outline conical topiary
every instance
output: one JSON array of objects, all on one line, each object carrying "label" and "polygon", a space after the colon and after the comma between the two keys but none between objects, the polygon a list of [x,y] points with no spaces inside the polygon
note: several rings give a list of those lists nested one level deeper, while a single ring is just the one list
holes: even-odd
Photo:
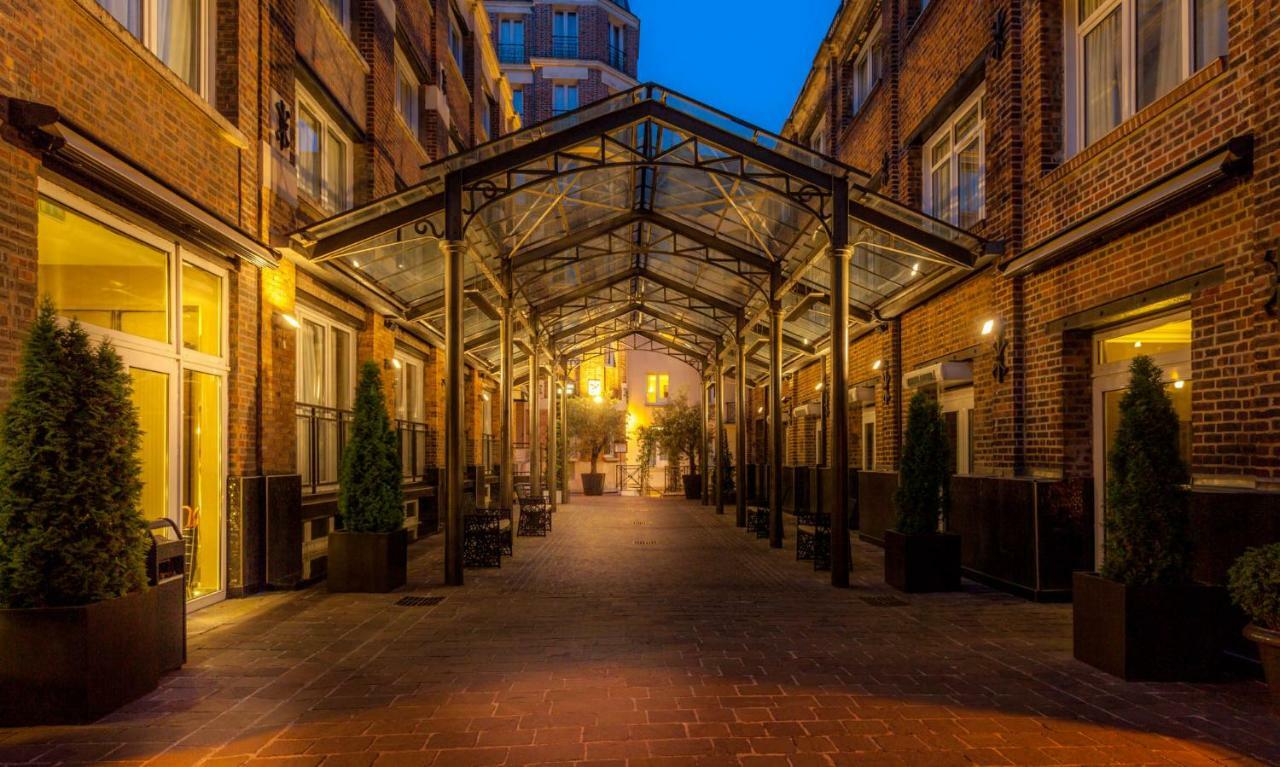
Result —
[{"label": "conical topiary", "polygon": [[949,446],[940,404],[923,391],[918,391],[910,402],[900,467],[900,483],[896,493],[898,512],[896,530],[905,535],[936,533],[947,512],[949,475],[948,464]]},{"label": "conical topiary", "polygon": [[1148,356],[1138,356],[1130,364],[1131,380],[1120,404],[1120,421],[1108,459],[1109,470],[1106,485],[1105,556],[1102,573],[1105,577],[1135,586],[1162,583],[1183,583],[1190,579],[1189,500],[1184,488],[1190,477],[1179,451],[1177,415],[1161,381],[1161,371]]},{"label": "conical topiary", "polygon": [[352,434],[343,456],[338,503],[345,531],[391,533],[403,526],[404,512],[401,484],[402,474],[396,434],[391,428],[380,372],[376,363],[369,361],[361,366],[357,388]]},{"label": "conical topiary", "polygon": [[727,496],[734,493],[735,486],[732,468],[732,457],[730,453],[727,435],[727,430],[720,430],[717,443],[718,471],[722,496]]},{"label": "conical topiary", "polygon": [[105,343],[93,349],[85,332],[75,322],[60,328],[52,303],[44,301],[23,350],[22,365],[0,428],[0,606],[19,608],[81,605],[121,596],[145,585],[145,558],[151,542],[139,506],[142,484],[139,457],[140,433],[128,375],[118,355]]}]

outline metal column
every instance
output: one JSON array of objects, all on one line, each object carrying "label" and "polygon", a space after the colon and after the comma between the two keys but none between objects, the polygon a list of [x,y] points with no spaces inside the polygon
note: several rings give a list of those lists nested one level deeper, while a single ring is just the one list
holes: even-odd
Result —
[{"label": "metal column", "polygon": [[557,509],[558,484],[557,476],[558,442],[558,423],[556,403],[557,398],[556,394],[557,374],[554,350],[549,349],[550,373],[547,383],[547,430],[548,434],[547,483],[551,499],[551,508],[553,512]]},{"label": "metal column", "polygon": [[[782,371],[783,315],[781,301],[775,292],[770,305],[771,338],[770,347],[770,409],[769,428],[770,447],[769,454],[769,538],[771,548],[781,548],[783,544],[782,497],[783,457],[784,451],[782,401]],[[771,293],[778,288],[775,284]]]},{"label": "metal column", "polygon": [[529,362],[530,366],[529,378],[530,392],[529,402],[530,408],[530,475],[531,495],[536,498],[542,494],[541,456],[542,446],[540,436],[540,410],[539,390],[541,373],[540,368],[540,344],[535,330],[531,337]]},{"label": "metal column", "polygon": [[563,503],[568,504],[570,496],[569,490],[570,478],[570,458],[568,446],[567,413],[568,359],[562,359],[561,363],[565,376],[558,391],[559,397],[558,409],[561,426],[561,453],[565,468],[560,487]]},{"label": "metal column", "polygon": [[722,357],[724,349],[722,340],[716,339],[716,353],[714,373],[715,413],[716,426],[715,447],[716,476],[714,494],[717,515],[723,515],[725,511],[723,494],[724,478],[719,474],[729,468],[729,462],[726,456],[721,456],[721,450],[728,450],[728,441],[724,435],[725,421],[724,417],[725,405],[723,368]]},{"label": "metal column", "polygon": [[701,439],[700,443],[702,476],[700,492],[702,506],[710,505],[710,481],[711,472],[708,460],[709,455],[708,444],[708,432],[707,423],[709,415],[709,382],[705,374],[701,379]]},{"label": "metal column", "polygon": [[740,332],[735,340],[737,357],[736,366],[736,438],[737,454],[736,467],[737,473],[735,485],[736,493],[736,525],[741,528],[746,526],[747,478],[747,439],[746,364],[745,333]]},{"label": "metal column", "polygon": [[849,350],[849,287],[851,250],[848,245],[848,186],[845,180],[838,178],[833,194],[833,211],[831,253],[832,320],[831,335],[831,354],[830,421],[827,428],[831,438],[831,452],[829,462],[832,478],[829,506],[831,531],[831,583],[837,587],[847,587],[849,583],[850,548],[847,507],[849,458],[849,403],[848,380]]},{"label": "metal column", "polygon": [[465,339],[463,323],[464,305],[465,244],[463,240],[462,207],[462,180],[457,174],[448,174],[445,185],[445,220],[446,242],[442,243],[445,263],[445,327],[446,405],[444,421],[446,530],[444,584],[458,586],[463,585],[463,507],[464,448],[465,444],[464,364],[463,360]]},{"label": "metal column", "polygon": [[513,332],[514,328],[514,297],[511,265],[509,261],[504,264],[503,281],[507,296],[503,302],[503,313],[500,326],[500,372],[501,380],[500,399],[500,421],[501,427],[499,452],[501,461],[499,507],[505,509],[513,509],[513,462],[514,458],[513,441],[515,426],[513,422],[514,372]]}]

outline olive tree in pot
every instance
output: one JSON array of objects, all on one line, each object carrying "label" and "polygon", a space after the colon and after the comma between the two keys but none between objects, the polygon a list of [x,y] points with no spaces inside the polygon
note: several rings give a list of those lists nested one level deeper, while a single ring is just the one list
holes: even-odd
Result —
[{"label": "olive tree in pot", "polygon": [[599,462],[604,453],[614,442],[625,439],[626,414],[616,403],[608,400],[596,401],[590,398],[575,397],[568,400],[567,420],[569,431],[579,453],[590,461],[590,472],[582,474],[583,494],[589,496],[601,496],[604,491],[604,474],[598,472]]},{"label": "olive tree in pot", "polygon": [[1229,588],[1232,599],[1248,616],[1252,622],[1244,629],[1244,636],[1257,644],[1265,675],[1273,695],[1280,696],[1280,542],[1261,547],[1250,548],[1238,559],[1229,571]]},{"label": "olive tree in pot", "polygon": [[371,361],[362,364],[357,389],[352,435],[345,449],[341,468],[338,506],[343,528],[328,535],[328,589],[332,592],[386,593],[406,584],[408,533],[404,526],[401,466],[396,434],[391,428],[381,374],[377,364]]},{"label": "olive tree in pot", "polygon": [[1131,361],[1129,386],[1120,403],[1120,418],[1113,446],[1107,458],[1105,545],[1102,573],[1075,572],[1073,580],[1073,643],[1075,658],[1126,680],[1192,680],[1211,676],[1221,644],[1226,605],[1224,590],[1192,583],[1189,526],[1188,470],[1178,451],[1178,418],[1161,380],[1161,371],[1148,356],[1140,356]]},{"label": "olive tree in pot", "polygon": [[686,499],[695,501],[701,497],[702,481],[698,460],[702,426],[700,409],[690,404],[684,396],[680,395],[658,413],[654,425],[660,429],[662,449],[670,461],[678,463],[685,458],[690,472],[682,476],[683,487]]},{"label": "olive tree in pot", "polygon": [[911,399],[900,465],[900,482],[895,497],[898,514],[895,528],[885,531],[885,582],[904,592],[933,592],[958,590],[960,586],[960,540],[958,534],[943,532],[949,496],[948,443],[944,421],[939,403],[923,391],[918,391]]},{"label": "olive tree in pot", "polygon": [[105,343],[94,348],[78,323],[60,326],[51,303],[45,300],[26,341],[21,365],[0,430],[0,726],[89,722],[156,688],[160,672],[158,654],[159,620],[155,589],[147,585],[145,562],[151,542],[141,510],[140,429],[131,398],[131,380],[118,355]]}]

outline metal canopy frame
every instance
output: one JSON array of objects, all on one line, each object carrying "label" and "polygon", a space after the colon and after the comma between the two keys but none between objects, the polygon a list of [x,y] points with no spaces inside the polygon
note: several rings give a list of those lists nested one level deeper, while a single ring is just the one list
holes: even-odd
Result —
[{"label": "metal canopy frame", "polygon": [[[396,301],[404,319],[429,325],[446,338],[445,504],[449,512],[446,582],[461,583],[460,541],[461,443],[465,441],[461,396],[463,350],[513,382],[516,320],[527,328],[527,357],[535,373],[549,360],[554,372],[607,347],[660,349],[691,364],[722,388],[725,349],[737,348],[737,378],[755,358],[752,333],[766,338],[773,423],[780,423],[780,368],[826,345],[833,358],[832,388],[845,387],[850,323],[876,322],[877,308],[909,290],[971,268],[988,247],[981,239],[867,190],[869,175],[657,85],[646,84],[425,167],[423,181],[405,190],[299,230],[290,237],[293,250],[314,262],[337,261],[341,269]],[[780,433],[772,434],[770,542],[781,546]],[[844,484],[848,434],[838,428],[832,449],[835,482]],[[847,583],[848,547],[833,543],[833,583]],[[847,398],[833,396],[833,423],[847,422]],[[531,462],[540,477],[539,440],[535,439]],[[555,427],[554,393],[548,395],[547,410]],[[845,525],[833,517],[833,540]],[[530,396],[542,396],[536,379]]]}]

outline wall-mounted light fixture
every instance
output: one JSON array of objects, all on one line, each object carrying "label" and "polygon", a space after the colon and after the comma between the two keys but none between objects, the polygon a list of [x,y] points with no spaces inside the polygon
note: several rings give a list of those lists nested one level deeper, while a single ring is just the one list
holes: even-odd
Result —
[{"label": "wall-mounted light fixture", "polygon": [[388,369],[399,370],[402,368],[401,360],[394,358],[384,360],[384,368]]},{"label": "wall-mounted light fixture", "polygon": [[488,402],[490,401],[490,395],[486,392],[482,392],[481,396],[482,396],[483,401]]},{"label": "wall-mounted light fixture", "polygon": [[877,371],[881,370],[883,363],[882,359],[878,359],[873,362],[872,366],[872,370]]},{"label": "wall-mounted light fixture", "polygon": [[1009,371],[1009,367],[1006,357],[1008,349],[1008,344],[1003,323],[997,318],[991,318],[984,321],[981,331],[982,336],[987,337],[995,335],[992,345],[995,358],[993,363],[992,372],[993,378],[1000,383],[1004,383]]},{"label": "wall-mounted light fixture", "polygon": [[566,384],[565,392],[569,395],[573,395],[575,392],[575,384],[571,381]]},{"label": "wall-mounted light fixture", "polygon": [[815,391],[822,391],[824,387],[824,381],[820,381],[815,384]]},{"label": "wall-mounted light fixture", "polygon": [[289,313],[281,312],[275,312],[273,318],[278,325],[288,328],[296,330],[300,328],[300,323],[295,316]]}]

